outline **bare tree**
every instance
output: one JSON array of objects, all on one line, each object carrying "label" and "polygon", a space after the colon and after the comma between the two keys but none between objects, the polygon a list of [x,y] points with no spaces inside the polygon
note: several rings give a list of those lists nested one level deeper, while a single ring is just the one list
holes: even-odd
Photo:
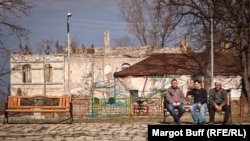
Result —
[{"label": "bare tree", "polygon": [[64,51],[63,50],[63,46],[59,44],[59,43],[58,39],[55,44],[56,52],[57,53],[63,53]]},{"label": "bare tree", "polygon": [[147,24],[147,20],[145,17],[144,9],[142,1],[136,0],[121,1],[123,0],[120,1],[120,5],[121,15],[122,19],[128,23],[129,31],[136,36],[142,46],[147,45],[148,45],[147,40],[146,34]]},{"label": "bare tree", "polygon": [[128,1],[121,0],[119,4],[120,8],[121,17],[126,23],[127,21],[127,26],[130,33],[135,36],[138,40],[141,46],[144,46],[149,45],[153,47],[163,47],[167,46],[167,41],[169,41],[174,38],[172,38],[172,33],[176,27],[176,22],[177,18],[173,17],[173,16],[178,8],[179,7],[172,6],[171,9],[166,9],[161,8],[165,5],[158,4],[151,0],[126,0]]},{"label": "bare tree", "polygon": [[242,72],[238,72],[242,77],[242,91],[245,97],[248,101],[248,113],[250,113],[250,64],[248,60],[250,60],[250,42],[249,44],[250,36],[250,10],[250,4],[249,0],[242,0],[238,1],[232,0],[223,1],[219,0],[177,0],[159,0],[156,2],[164,4],[167,9],[172,6],[176,6],[180,7],[177,12],[176,17],[180,20],[175,24],[181,25],[184,27],[186,34],[192,38],[196,44],[197,47],[204,47],[203,49],[206,54],[208,54],[203,56],[207,58],[205,63],[205,67],[203,72],[205,77],[205,87],[208,89],[211,82],[210,78],[211,78],[210,58],[211,34],[211,24],[212,24],[214,39],[213,37],[214,42],[215,52],[220,52],[226,49],[230,51],[235,53],[241,59],[241,64]]},{"label": "bare tree", "polygon": [[[14,21],[18,21],[13,19],[19,19],[22,16],[28,16],[31,12],[32,7],[33,7],[30,1],[26,0],[1,0],[0,3],[0,52],[2,57],[1,56],[0,62],[1,66],[0,75],[1,86],[9,84],[6,81],[6,75],[8,75],[10,71],[8,67],[8,63],[10,52],[6,46],[4,42],[5,37],[14,37],[20,40],[20,44],[23,39],[27,39],[29,31],[25,28],[19,24]],[[31,50],[27,48],[29,46],[24,46],[26,47],[21,48],[27,51],[27,54],[31,53]],[[6,57],[7,58],[2,58],[4,57]],[[6,84],[1,84],[4,83]]]},{"label": "bare tree", "polygon": [[[158,0],[154,1],[142,0],[130,0],[126,1],[120,1],[121,16],[123,20],[127,22],[129,31],[137,38],[142,46],[147,45],[158,46],[158,45],[162,47],[166,45],[166,40],[172,38],[175,32],[189,37],[189,46],[191,46],[193,51],[202,51],[205,53],[204,58],[205,62],[201,62],[203,67],[202,71],[198,72],[205,77],[205,88],[210,90],[211,86],[211,37],[212,33],[211,26],[213,29],[213,43],[215,52],[232,52],[239,56],[241,63],[242,72],[239,72],[243,79],[242,81],[243,91],[249,103],[250,103],[250,63],[248,60],[250,60],[250,42],[250,23],[249,0],[241,0],[239,1],[231,0],[224,1],[216,0]],[[248,105],[249,112],[250,114],[250,104]]]},{"label": "bare tree", "polygon": [[124,47],[133,46],[133,44],[131,40],[128,36],[124,36],[120,38],[115,40],[114,43],[115,41],[114,46],[119,47]]},{"label": "bare tree", "polygon": [[32,54],[32,49],[27,45],[29,44],[25,44],[25,46],[22,46],[21,44],[19,45],[20,53],[25,55],[30,54]]},{"label": "bare tree", "polygon": [[237,50],[239,56],[241,60],[241,64],[242,70],[241,75],[243,79],[242,80],[243,91],[244,95],[247,100],[248,104],[248,113],[250,113],[250,61],[249,63],[250,57],[250,1],[248,0],[243,0],[235,1],[232,0],[228,1],[224,1],[221,3],[225,8],[227,13],[226,16],[225,16],[221,18],[228,26],[231,30],[228,30],[231,32],[227,32],[226,37],[228,37],[226,41],[227,42],[233,45],[232,47]]},{"label": "bare tree", "polygon": [[[19,18],[23,15],[28,16],[31,12],[31,8],[33,7],[29,1],[25,0],[4,0],[0,2],[0,11],[1,9],[0,16],[0,36],[16,36],[21,42],[21,39],[26,39],[28,38],[27,34],[28,36],[29,31],[25,28],[17,23],[13,19]],[[3,38],[0,38],[0,49],[1,49],[5,50],[6,48],[4,45],[3,41],[1,39]]]}]

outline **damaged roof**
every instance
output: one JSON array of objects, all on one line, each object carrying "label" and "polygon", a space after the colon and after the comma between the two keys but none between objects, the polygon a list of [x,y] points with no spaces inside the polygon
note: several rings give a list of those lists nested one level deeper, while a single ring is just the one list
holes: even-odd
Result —
[{"label": "damaged roof", "polygon": [[[181,53],[155,53],[157,54],[153,54],[147,58],[121,71],[117,72],[114,73],[114,77],[122,77],[133,76],[137,77],[142,76],[152,76],[175,75],[200,75],[205,74],[201,71],[204,71],[203,68],[206,65],[204,60],[210,59],[210,56],[205,56],[204,53],[187,53],[189,54]],[[221,53],[217,54],[214,54],[214,75],[237,75],[241,72],[240,59],[240,58],[232,53]]]}]

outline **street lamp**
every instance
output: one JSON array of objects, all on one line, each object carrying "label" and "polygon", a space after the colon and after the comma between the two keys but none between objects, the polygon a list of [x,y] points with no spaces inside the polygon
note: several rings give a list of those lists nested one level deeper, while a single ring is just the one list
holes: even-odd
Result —
[{"label": "street lamp", "polygon": [[67,41],[68,55],[68,95],[70,95],[70,50],[71,52],[70,45],[70,41],[69,26],[69,20],[72,15],[73,14],[69,13],[67,15]]},{"label": "street lamp", "polygon": [[42,50],[43,58],[43,73],[44,85],[44,89],[43,94],[46,95],[46,79],[45,74],[46,76],[45,67],[45,40],[43,40],[43,46]]},{"label": "street lamp", "polygon": [[211,88],[212,90],[213,86],[214,81],[213,83],[214,71],[214,54],[213,47],[214,49],[213,44],[213,18],[211,18]]}]

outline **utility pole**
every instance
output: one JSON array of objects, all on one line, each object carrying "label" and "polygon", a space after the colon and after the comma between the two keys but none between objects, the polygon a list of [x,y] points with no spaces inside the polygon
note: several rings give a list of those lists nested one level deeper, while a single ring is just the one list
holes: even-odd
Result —
[{"label": "utility pole", "polygon": [[69,13],[67,15],[67,40],[68,54],[68,95],[70,95],[70,51],[71,53],[70,45],[70,41],[69,26],[69,19],[72,15],[73,14]]},{"label": "utility pole", "polygon": [[213,79],[214,75],[213,77],[214,73],[214,52],[213,47],[214,49],[213,44],[213,18],[211,18],[211,90],[213,87],[213,82],[214,84]]},{"label": "utility pole", "polygon": [[43,95],[46,95],[46,79],[45,74],[46,76],[45,69],[45,40],[43,40],[42,55],[43,53],[43,74],[44,84],[44,88]]}]

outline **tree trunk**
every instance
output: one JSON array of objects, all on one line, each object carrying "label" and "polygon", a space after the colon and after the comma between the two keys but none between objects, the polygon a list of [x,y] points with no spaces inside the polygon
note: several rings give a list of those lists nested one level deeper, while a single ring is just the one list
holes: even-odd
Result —
[{"label": "tree trunk", "polygon": [[249,109],[244,109],[244,111],[248,111],[247,115],[248,114],[250,113],[250,86],[248,74],[248,58],[249,54],[248,49],[247,45],[248,47],[248,42],[246,40],[242,39],[242,45],[248,50],[242,51],[241,55],[242,59],[241,58],[242,67],[243,71],[242,72],[243,81],[242,82],[244,97],[245,95],[247,99],[245,100],[247,100],[245,104],[249,105],[247,106],[243,106],[243,108],[247,108]]},{"label": "tree trunk", "polygon": [[207,91],[208,93],[210,90],[211,88],[212,90],[211,85],[211,69],[210,65],[211,67],[210,63],[207,62],[206,64],[208,64],[204,66],[205,73],[204,74],[204,87]]},{"label": "tree trunk", "polygon": [[[246,61],[247,64],[248,62],[247,67],[246,73],[246,77],[245,79],[247,80],[243,80],[247,82],[246,85],[247,90],[246,88],[248,99],[248,114],[250,114],[250,61],[247,60],[250,60],[250,21],[248,20],[248,43],[246,47],[247,47],[247,48],[246,52],[247,50],[246,58],[247,56]],[[250,18],[250,13],[248,10],[248,19]],[[248,8],[250,8],[250,3],[248,0]]]}]

